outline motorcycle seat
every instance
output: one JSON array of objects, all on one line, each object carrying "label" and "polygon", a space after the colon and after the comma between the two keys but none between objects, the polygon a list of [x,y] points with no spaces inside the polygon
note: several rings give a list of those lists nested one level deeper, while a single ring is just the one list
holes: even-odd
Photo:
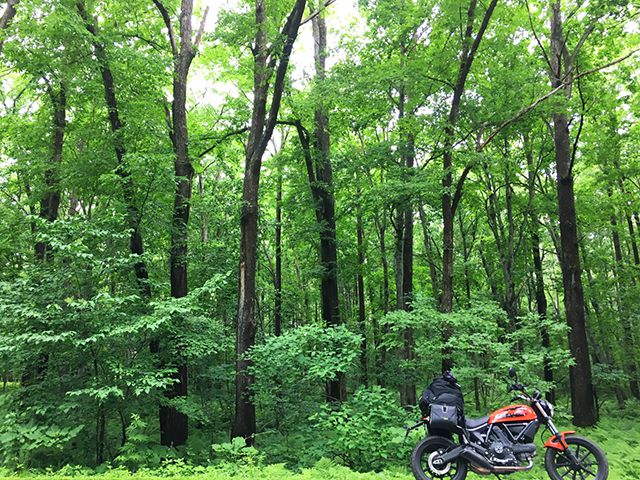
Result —
[{"label": "motorcycle seat", "polygon": [[486,416],[481,418],[476,419],[466,418],[465,420],[467,429],[471,429],[472,430],[482,426],[488,422],[490,416]]}]

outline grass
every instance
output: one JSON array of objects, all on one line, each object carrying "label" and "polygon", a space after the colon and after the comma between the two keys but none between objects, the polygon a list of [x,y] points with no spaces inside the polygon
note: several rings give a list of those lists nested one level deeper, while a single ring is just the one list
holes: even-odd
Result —
[{"label": "grass", "polygon": [[[362,473],[355,472],[330,460],[322,459],[312,468],[294,472],[282,465],[244,466],[229,464],[207,467],[178,464],[171,464],[159,470],[130,472],[118,468],[98,473],[82,467],[66,467],[59,471],[20,472],[0,471],[0,478],[38,480],[159,480],[165,478],[178,478],[186,480],[380,480],[410,480],[414,479],[406,467],[379,473],[372,472]],[[610,413],[596,428],[579,429],[579,434],[590,438],[600,445],[608,456],[610,467],[610,480],[640,480],[640,420],[631,414],[625,417],[625,412]],[[542,480],[548,478],[543,466],[544,452],[541,447],[535,459],[536,465],[532,471],[515,474],[512,478],[516,480]],[[474,480],[493,477],[483,477],[470,473],[467,478]],[[542,441],[538,435],[536,441],[540,446]]]}]

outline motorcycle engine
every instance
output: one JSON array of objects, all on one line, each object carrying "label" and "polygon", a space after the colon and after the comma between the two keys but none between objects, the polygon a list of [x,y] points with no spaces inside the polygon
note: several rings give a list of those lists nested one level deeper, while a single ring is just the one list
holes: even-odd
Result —
[{"label": "motorcycle engine", "polygon": [[518,460],[509,446],[501,441],[493,441],[489,447],[489,453],[490,451],[489,459],[493,464],[507,466],[514,466],[519,464]]}]

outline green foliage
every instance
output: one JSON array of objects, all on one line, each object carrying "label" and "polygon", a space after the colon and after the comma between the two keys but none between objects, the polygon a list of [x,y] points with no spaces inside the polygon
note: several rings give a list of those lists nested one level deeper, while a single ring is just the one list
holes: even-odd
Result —
[{"label": "green foliage", "polygon": [[[329,32],[326,77],[313,77],[312,21],[303,24],[290,61],[280,118],[261,167],[255,345],[249,355],[258,423],[255,450],[228,438],[234,415],[239,239],[247,132],[252,120],[256,26],[253,2],[242,0],[212,7],[189,75],[188,141],[194,176],[188,228],[188,296],[172,298],[168,268],[176,180],[172,164],[175,154],[169,130],[173,59],[165,22],[152,1],[84,0],[95,36],[79,16],[77,0],[19,0],[16,15],[0,32],[0,374],[0,463],[10,469],[52,468],[51,478],[95,473],[66,463],[105,468],[104,479],[161,477],[347,479],[406,478],[407,446],[400,445],[403,424],[415,414],[400,409],[396,392],[408,385],[419,391],[440,373],[443,348],[451,351],[468,410],[483,414],[505,403],[504,376],[508,366],[517,366],[523,383],[558,394],[558,420],[570,424],[568,368],[573,362],[567,346],[551,114],[561,112],[569,115],[578,230],[593,377],[601,410],[601,426],[588,432],[611,452],[612,478],[630,478],[640,469],[633,396],[640,363],[638,299],[640,295],[640,188],[640,111],[637,56],[579,78],[568,95],[549,98],[490,138],[499,126],[548,92],[549,1],[499,2],[469,70],[453,133],[451,172],[443,170],[444,145],[463,42],[468,0],[343,0],[322,10]],[[577,72],[585,73],[636,49],[640,38],[634,1],[562,1],[567,48]],[[321,284],[327,273],[318,263],[318,242],[327,225],[316,217],[310,186],[331,193],[336,219],[340,327],[323,328]],[[320,105],[329,119],[331,176],[311,184],[293,120],[299,120],[311,136],[313,164],[318,160],[314,136]],[[454,224],[453,313],[439,310],[443,269],[443,199],[460,188]],[[159,447],[158,406],[170,405],[189,416],[189,444],[178,449]],[[270,68],[283,47],[281,31],[294,0],[266,2],[265,24]],[[398,310],[406,235],[405,214],[413,221],[411,310]],[[53,158],[53,97],[64,85],[68,97],[61,159]],[[122,128],[113,134],[102,81],[109,65]],[[341,406],[326,406],[325,382],[344,375],[349,400]],[[188,366],[188,397],[168,399],[164,394],[180,364]],[[177,40],[180,0],[165,0]],[[129,254],[132,228],[142,235],[145,255]],[[60,201],[55,221],[48,221],[47,200],[53,193]],[[195,0],[193,35],[209,2]],[[274,337],[276,298],[281,299],[282,336]],[[337,462],[358,470],[396,468],[402,473],[357,474]],[[546,317],[538,315],[538,276],[547,308]],[[276,251],[281,255],[282,289],[276,292]],[[542,382],[545,361],[553,367],[554,383]],[[477,2],[474,35],[488,2]],[[37,242],[48,245],[46,260],[34,255]],[[141,284],[136,277],[142,261],[149,278]],[[442,187],[444,173],[455,178],[449,192]],[[540,251],[541,272],[535,271],[532,250]],[[281,244],[276,247],[275,227],[281,227]],[[323,2],[312,0],[306,4],[313,11]]]},{"label": "green foliage", "polygon": [[387,391],[379,387],[360,387],[349,400],[338,407],[326,404],[320,412],[311,416],[310,420],[326,433],[327,449],[331,457],[358,471],[381,470],[391,465],[404,465],[411,447],[403,442],[405,431],[402,425],[410,419],[408,413],[399,407],[396,394]]},{"label": "green foliage", "polygon": [[273,414],[279,429],[287,429],[304,420],[306,413],[322,396],[322,388],[328,381],[349,370],[357,356],[361,339],[360,335],[353,333],[345,326],[324,328],[319,326],[307,325],[285,333],[278,337],[271,337],[263,343],[252,348],[249,357],[252,361],[251,371],[255,378],[253,388],[254,398],[258,406]]},{"label": "green foliage", "polygon": [[129,471],[136,471],[142,467],[147,468],[157,468],[165,461],[176,458],[175,450],[158,445],[152,430],[144,420],[137,415],[133,414],[129,425],[126,430],[126,442],[121,448],[114,465],[126,467]]},{"label": "green foliage", "polygon": [[264,458],[264,453],[259,452],[255,447],[247,446],[244,438],[236,437],[230,442],[212,445],[212,449],[214,454],[214,461],[217,463],[227,463],[232,464],[240,468],[246,466],[251,466],[262,465]]}]

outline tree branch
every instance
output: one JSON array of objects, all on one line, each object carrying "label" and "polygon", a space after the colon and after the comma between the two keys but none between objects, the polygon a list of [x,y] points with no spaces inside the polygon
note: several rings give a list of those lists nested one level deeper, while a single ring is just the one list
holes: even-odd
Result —
[{"label": "tree branch", "polygon": [[176,43],[173,29],[170,16],[167,10],[160,0],[152,0],[155,5],[159,11],[168,30],[168,34],[169,40],[171,47],[172,53],[174,58],[177,58],[178,54],[178,49]]},{"label": "tree branch", "polygon": [[300,26],[301,26],[307,23],[317,16],[325,9],[329,6],[337,1],[338,0],[326,0],[323,5],[319,7],[317,11],[313,12],[303,20],[301,21]]},{"label": "tree branch", "polygon": [[282,97],[284,88],[284,82],[294,42],[297,36],[306,0],[297,0],[286,22],[287,27],[285,44],[277,67],[275,80],[273,86],[273,94],[270,108],[265,128],[259,141],[259,151],[264,152],[275,127]]},{"label": "tree branch", "polygon": [[208,5],[205,9],[195,40],[193,45],[194,49],[194,50],[198,48],[201,42],[201,40],[204,30],[205,24],[208,14],[209,10],[209,6]]},{"label": "tree branch", "polygon": [[203,151],[198,155],[198,158],[202,158],[216,148],[220,144],[225,140],[233,136],[241,134],[247,132],[249,129],[249,127],[244,127],[227,132],[220,137],[209,147]]},{"label": "tree branch", "polygon": [[519,111],[516,115],[505,121],[501,124],[488,136],[486,140],[477,146],[476,151],[479,152],[483,150],[495,137],[499,133],[504,129],[518,120],[534,109],[540,104],[547,100],[563,89],[574,81],[620,63],[631,57],[640,51],[640,47],[637,47],[625,55],[603,65],[585,71],[572,78],[571,81],[562,83],[546,94],[534,101],[533,103]]}]

